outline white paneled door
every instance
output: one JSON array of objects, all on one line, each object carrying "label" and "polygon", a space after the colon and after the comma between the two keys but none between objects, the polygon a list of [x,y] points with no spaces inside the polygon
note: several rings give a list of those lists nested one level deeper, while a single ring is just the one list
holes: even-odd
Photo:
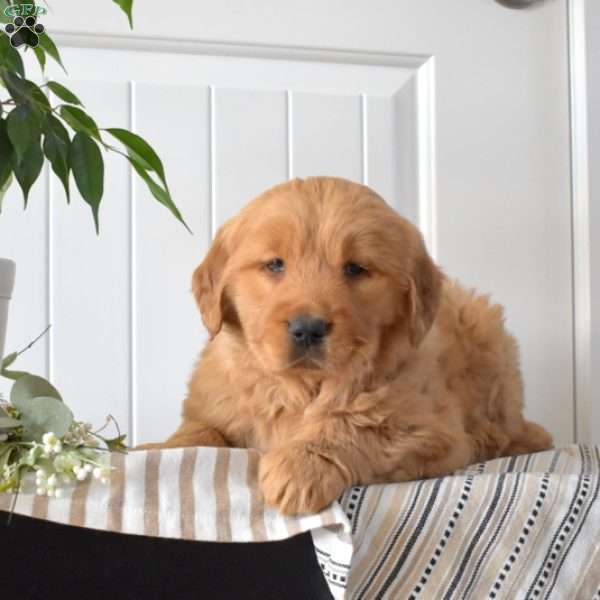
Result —
[{"label": "white paneled door", "polygon": [[8,194],[0,220],[0,256],[15,258],[18,268],[7,346],[18,349],[51,322],[51,335],[23,358],[23,366],[50,375],[80,417],[100,423],[107,412],[117,416],[135,443],[163,438],[175,429],[188,375],[206,336],[189,292],[190,273],[204,255],[217,226],[264,189],[292,177],[335,175],[367,183],[423,230],[430,249],[446,272],[487,293],[506,306],[507,324],[521,342],[529,416],[547,426],[561,443],[574,439],[573,318],[570,205],[569,98],[566,0],[548,0],[526,10],[509,9],[492,0],[382,0],[376,3],[359,0],[319,0],[198,2],[186,6],[184,17],[166,14],[165,4],[155,0],[137,1],[132,34],[111,2],[94,3],[94,18],[71,12],[73,2],[54,0],[46,26],[61,46],[69,77],[52,68],[48,73],[74,89],[101,126],[126,126],[148,138],[163,158],[174,197],[194,233],[190,236],[148,193],[117,156],[108,159],[100,238],[94,235],[90,211],[75,193],[69,207],[56,180],[47,173],[41,178],[24,214],[16,188]]}]

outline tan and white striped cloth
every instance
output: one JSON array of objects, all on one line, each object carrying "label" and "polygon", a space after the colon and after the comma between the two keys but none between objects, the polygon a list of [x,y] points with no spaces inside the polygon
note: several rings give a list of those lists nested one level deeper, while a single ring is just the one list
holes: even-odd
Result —
[{"label": "tan and white striped cloth", "polygon": [[[16,513],[61,523],[116,532],[181,539],[224,542],[259,542],[285,539],[310,530],[324,557],[320,561],[326,571],[339,572],[336,562],[349,566],[352,554],[352,546],[349,534],[349,523],[339,504],[334,504],[318,514],[287,518],[262,503],[257,485],[259,452],[251,450],[216,448],[187,448],[111,455],[111,464],[115,468],[108,486],[91,479],[69,491],[61,498],[49,498],[26,493],[19,494],[14,509]],[[0,510],[9,511],[14,497],[0,493]],[[334,598],[343,598],[343,589],[335,590]]]},{"label": "tan and white striped cloth", "polygon": [[[543,598],[600,600],[600,456],[598,447],[568,446],[563,449],[481,463],[447,477],[410,483],[351,488],[335,504],[317,515],[285,518],[262,504],[257,489],[258,452],[242,450],[208,448],[143,452],[112,456],[115,472],[108,487],[94,481],[76,487],[72,495],[57,500],[21,494],[15,506],[18,513],[70,524],[127,533],[196,540],[245,542],[283,539],[304,531],[312,533],[318,560],[335,598],[366,599],[537,599]],[[0,494],[0,510],[8,510],[12,497]]]}]

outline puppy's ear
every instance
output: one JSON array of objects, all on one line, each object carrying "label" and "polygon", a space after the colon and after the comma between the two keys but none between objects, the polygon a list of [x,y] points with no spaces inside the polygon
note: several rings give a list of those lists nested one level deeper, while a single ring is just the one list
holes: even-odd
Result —
[{"label": "puppy's ear", "polygon": [[410,342],[415,348],[419,345],[433,324],[440,302],[443,275],[432,261],[424,247],[415,261],[412,273],[409,278],[408,300],[409,304],[409,325],[408,329]]},{"label": "puppy's ear", "polygon": [[225,285],[225,274],[229,253],[227,247],[227,235],[229,224],[228,222],[219,229],[211,246],[204,260],[195,270],[192,277],[192,291],[200,311],[202,320],[212,339],[217,335],[221,328],[223,320],[223,308]]}]

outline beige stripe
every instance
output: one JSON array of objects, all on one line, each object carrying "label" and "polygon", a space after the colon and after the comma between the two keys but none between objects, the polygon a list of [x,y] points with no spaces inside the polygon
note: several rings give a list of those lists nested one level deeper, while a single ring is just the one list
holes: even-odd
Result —
[{"label": "beige stripe", "polygon": [[464,478],[447,477],[440,487],[437,502],[438,509],[431,516],[410,555],[410,568],[407,564],[404,570],[403,576],[395,579],[388,590],[390,597],[408,597],[422,576],[429,559],[433,555],[439,539],[437,532],[443,532],[439,524],[447,524],[454,510],[454,498],[462,493],[464,485]]},{"label": "beige stripe", "polygon": [[11,503],[12,498],[11,494],[4,493],[0,493],[0,510],[5,511],[9,511]]},{"label": "beige stripe", "polygon": [[184,448],[183,455],[180,467],[179,480],[181,536],[184,539],[192,540],[196,539],[195,524],[195,499],[193,483],[194,470],[197,457],[197,448]]},{"label": "beige stripe", "polygon": [[[465,506],[453,534],[448,540],[441,557],[437,564],[438,576],[430,579],[428,585],[433,596],[442,595],[457,574],[455,570],[459,562],[459,557],[463,555],[466,544],[473,540],[480,544],[481,540],[476,540],[476,534],[485,513],[492,501],[502,469],[488,476],[474,475],[468,502]],[[454,509],[464,486],[465,478],[450,477],[443,481],[450,481],[455,489],[452,494],[452,508]],[[428,531],[429,535],[439,537],[442,533],[448,521],[447,517],[439,529],[435,528],[432,533]],[[435,526],[435,522],[431,521],[428,527]],[[467,575],[463,571],[463,576],[470,577],[471,570]],[[460,585],[460,590],[464,584],[463,580]],[[471,595],[477,596],[472,589]],[[478,508],[469,510],[469,506]],[[510,497],[505,493],[505,500]],[[416,578],[412,583],[416,586]]]},{"label": "beige stripe", "polygon": [[[359,589],[358,585],[362,586],[373,574],[387,545],[391,545],[390,539],[401,515],[407,510],[411,499],[409,484],[393,484],[392,489],[392,497],[383,502],[382,497],[385,486],[375,486],[367,490],[363,503],[363,511],[374,508],[373,515],[378,507],[385,512],[378,526],[368,539],[368,552],[362,552],[362,543],[366,541],[364,535],[360,538],[355,548],[355,557],[353,557],[353,568],[350,575],[349,587],[352,583],[352,589]],[[361,528],[360,533],[369,531]]]},{"label": "beige stripe", "polygon": [[108,511],[107,520],[107,529],[110,531],[122,531],[123,510],[124,506],[125,486],[125,474],[124,455],[120,453],[113,453],[111,456],[111,466],[115,469],[111,472],[110,481],[110,491],[107,510]]},{"label": "beige stripe", "polygon": [[264,520],[264,505],[259,492],[258,477],[258,470],[260,455],[254,452],[250,452],[248,456],[247,483],[250,494],[250,525],[254,541],[266,541],[268,537]]},{"label": "beige stripe", "polygon": [[69,524],[83,527],[85,524],[87,495],[90,487],[90,481],[88,480],[84,482],[78,482],[73,491],[71,496],[71,500],[69,512]]},{"label": "beige stripe", "polygon": [[161,455],[159,450],[151,450],[147,452],[145,464],[145,488],[144,511],[144,534],[148,536],[157,536],[159,532],[158,520],[159,506],[159,490],[158,486],[159,468]]},{"label": "beige stripe", "polygon": [[595,593],[598,589],[599,584],[597,567],[595,565],[599,564],[600,545],[596,545],[595,549],[589,551],[589,559],[585,568],[579,567],[579,572],[577,577],[581,582],[581,584],[577,590],[575,590],[575,582],[573,582],[573,593],[572,598],[593,598]]},{"label": "beige stripe", "polygon": [[47,519],[49,497],[45,496],[41,496],[35,495],[32,506],[32,517],[42,519]]},{"label": "beige stripe", "polygon": [[228,476],[230,457],[229,449],[219,447],[217,450],[214,475],[214,485],[216,505],[216,523],[217,541],[230,541],[232,538],[230,518],[230,502],[228,484]]}]

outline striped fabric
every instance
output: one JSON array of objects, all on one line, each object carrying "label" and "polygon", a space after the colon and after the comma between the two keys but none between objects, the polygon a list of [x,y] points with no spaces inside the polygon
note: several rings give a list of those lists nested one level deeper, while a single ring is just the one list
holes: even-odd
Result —
[{"label": "striped fabric", "polygon": [[598,447],[570,446],[558,450],[497,460],[473,466],[451,476],[405,484],[353,488],[344,494],[341,503],[351,523],[354,552],[348,585],[349,597],[353,599],[389,598],[394,599],[547,599],[570,600],[600,598],[600,460]]},{"label": "striped fabric", "polygon": [[[285,517],[262,503],[257,485],[259,453],[251,450],[216,448],[187,448],[111,455],[112,466],[116,467],[107,486],[91,479],[79,485],[59,499],[36,496],[31,493],[19,493],[14,509],[16,513],[66,524],[123,533],[193,540],[225,542],[244,542],[281,540],[306,531],[312,531],[321,553],[320,563],[325,571],[343,575],[347,579],[347,566],[340,570],[336,563],[349,565],[352,553],[348,521],[338,503],[317,514],[298,517]],[[0,493],[0,511],[9,511],[14,497]],[[343,588],[338,588],[333,595],[337,598],[343,597]]]},{"label": "striped fabric", "polygon": [[[304,531],[312,531],[317,558],[335,598],[446,599],[455,598],[488,599],[600,599],[600,459],[598,447],[569,446],[559,450],[491,461],[442,478],[408,483],[351,488],[340,501],[317,515],[285,518],[262,504],[257,489],[258,452],[244,450],[203,448],[144,452],[112,456],[115,472],[108,487],[93,481],[77,487],[71,495],[55,500],[20,493],[15,509],[17,513],[69,524],[119,532],[195,540],[244,542],[283,539]],[[0,494],[0,510],[9,510],[11,496]]]}]

